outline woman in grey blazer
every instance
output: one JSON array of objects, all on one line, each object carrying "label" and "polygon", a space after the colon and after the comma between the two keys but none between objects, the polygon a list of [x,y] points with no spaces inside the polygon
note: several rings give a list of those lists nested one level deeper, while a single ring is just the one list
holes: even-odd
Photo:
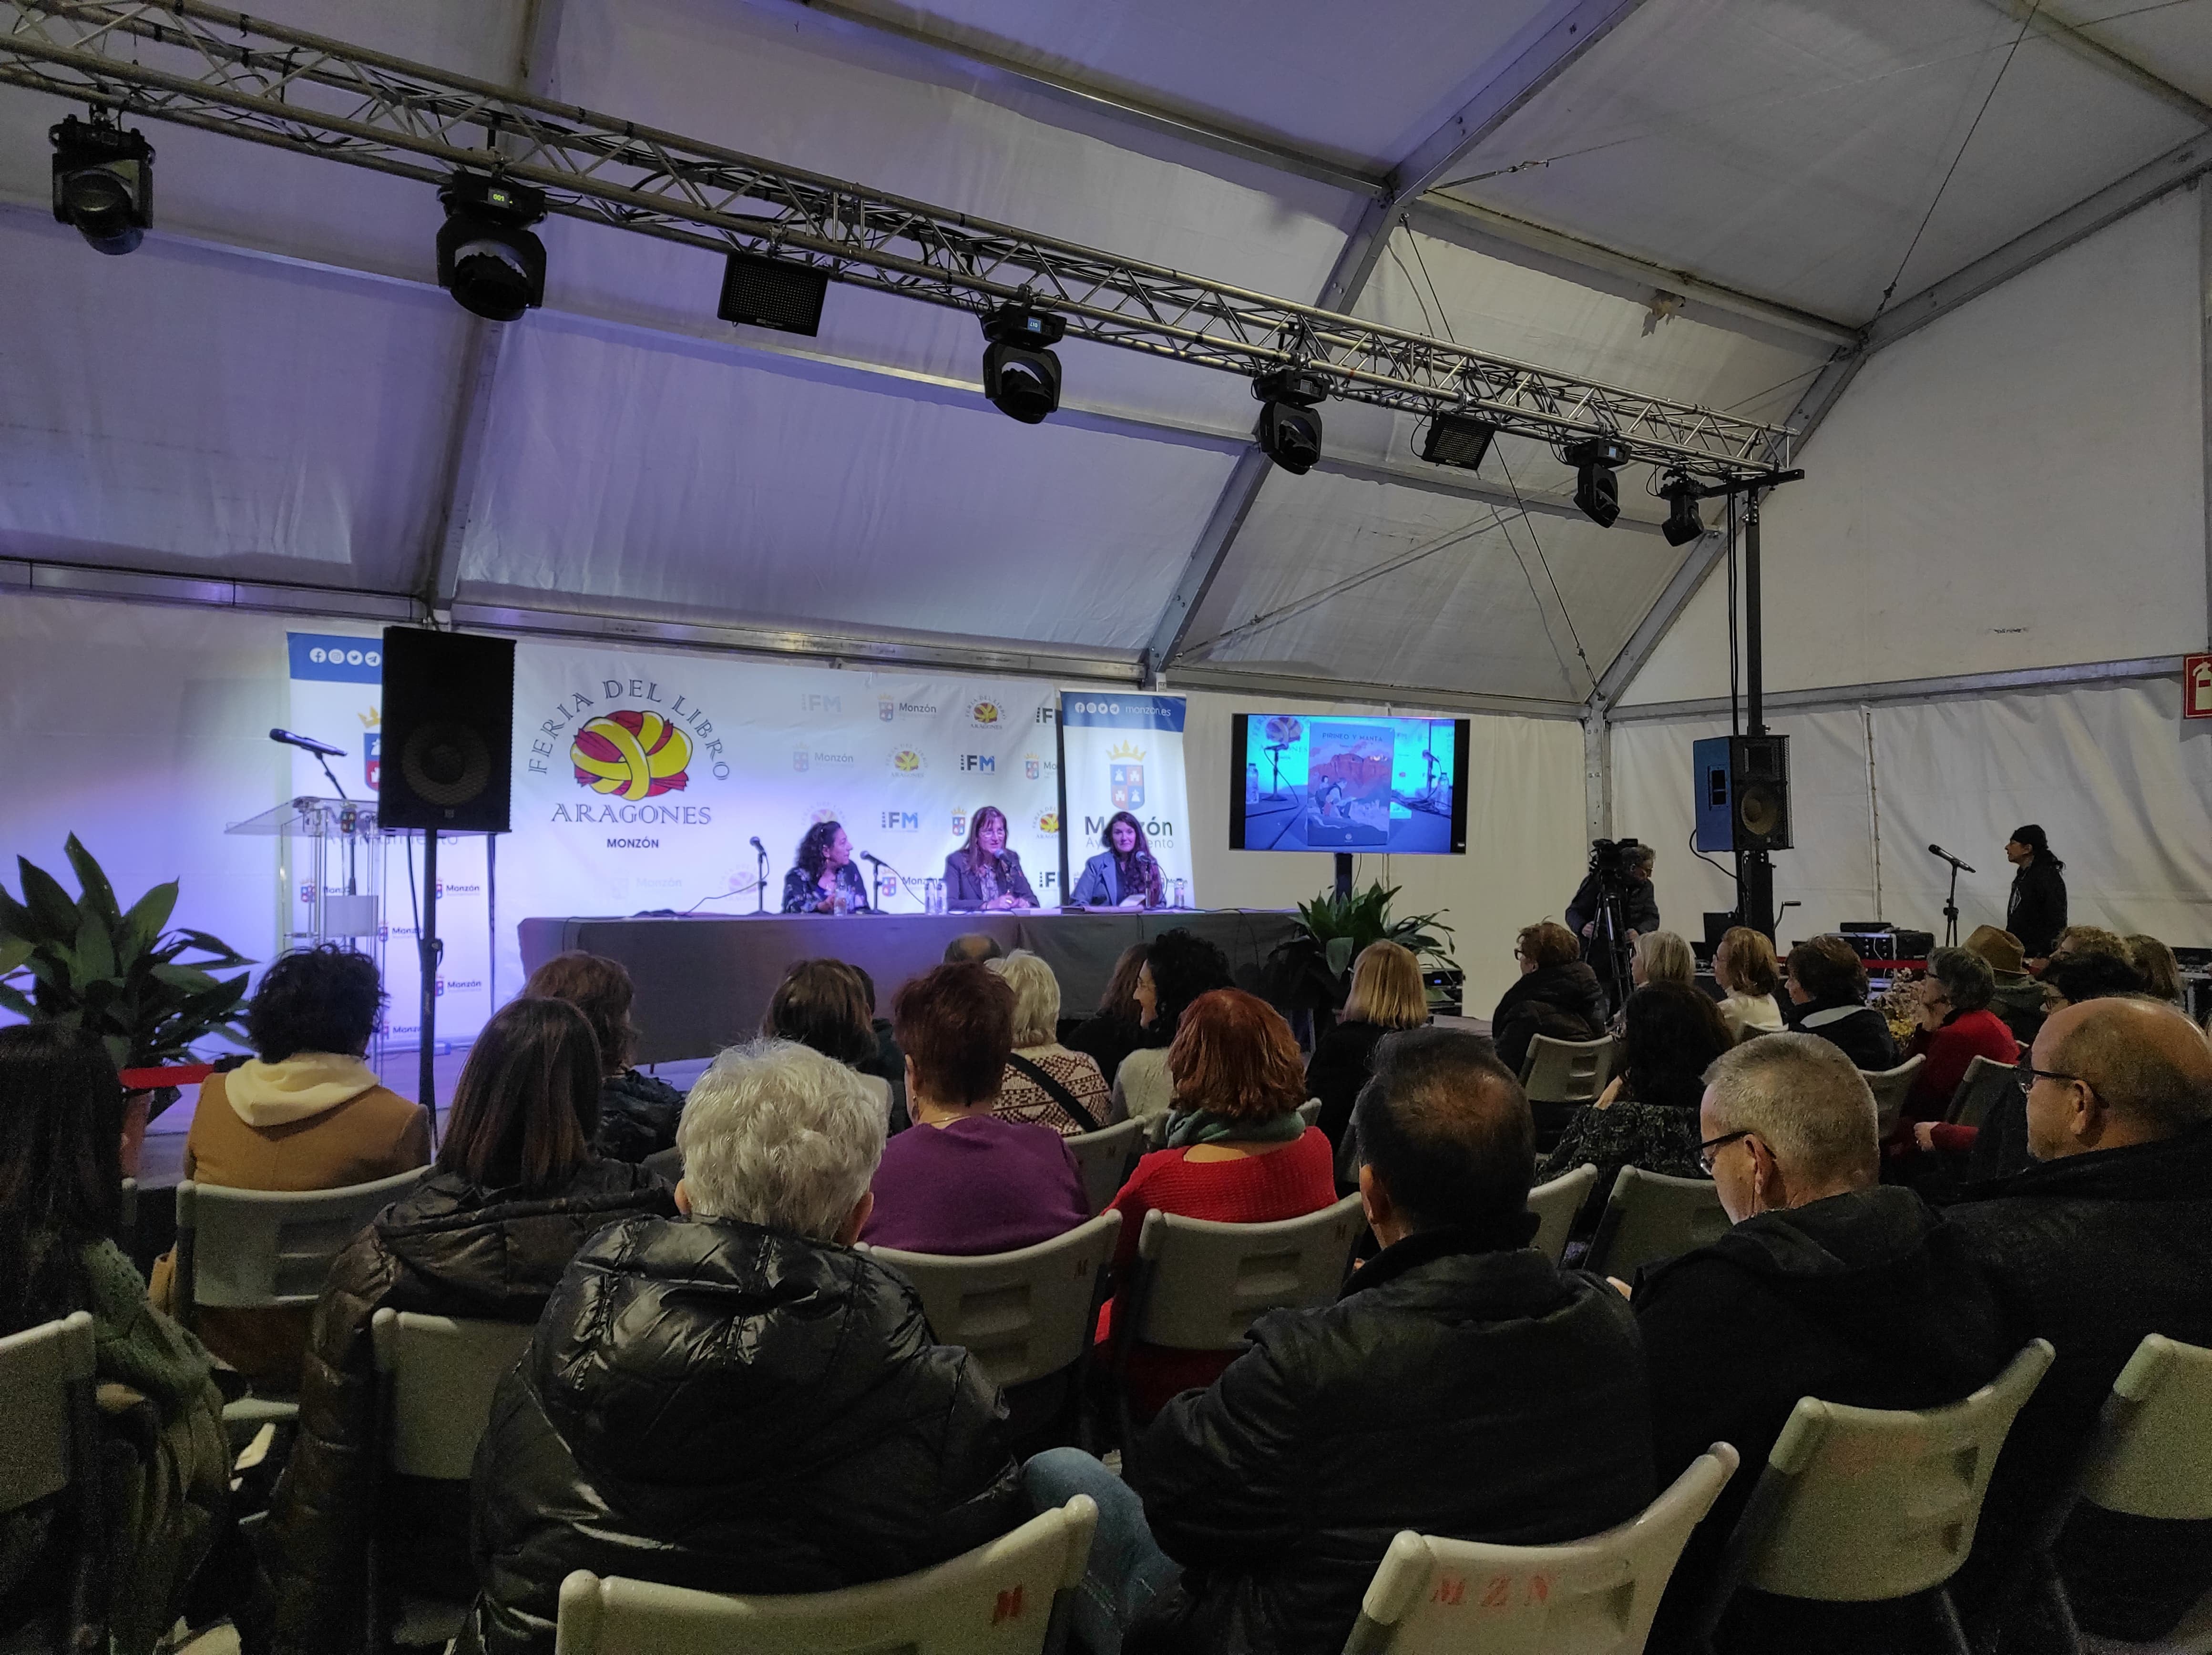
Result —
[{"label": "woman in grey blazer", "polygon": [[987,805],[975,811],[966,842],[945,858],[944,876],[948,911],[1002,911],[1040,906],[1015,852],[1006,848],[1007,819],[998,807]]}]

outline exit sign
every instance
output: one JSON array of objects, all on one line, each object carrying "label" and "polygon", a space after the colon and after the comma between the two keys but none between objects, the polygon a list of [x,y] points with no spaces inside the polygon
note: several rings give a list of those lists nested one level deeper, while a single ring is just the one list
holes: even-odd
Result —
[{"label": "exit sign", "polygon": [[2184,658],[2184,717],[2189,718],[2212,718],[2212,653],[2189,654]]}]

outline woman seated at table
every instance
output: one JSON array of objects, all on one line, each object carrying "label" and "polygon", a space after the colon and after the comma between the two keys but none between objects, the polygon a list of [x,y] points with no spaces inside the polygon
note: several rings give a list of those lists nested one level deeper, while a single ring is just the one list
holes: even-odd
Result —
[{"label": "woman seated at table", "polygon": [[1090,906],[1158,907],[1165,903],[1164,879],[1139,821],[1127,810],[1115,812],[1109,819],[1100,842],[1107,848],[1088,859],[1070,900],[1075,904]]},{"label": "woman seated at table", "polygon": [[1007,818],[999,808],[987,805],[975,811],[965,844],[945,858],[944,877],[948,911],[1005,911],[1040,906],[1027,880],[1018,854],[1007,848]]},{"label": "woman seated at table", "polygon": [[838,821],[817,822],[808,829],[799,846],[795,865],[786,875],[781,906],[785,913],[869,912],[866,888],[859,871],[854,865],[850,840]]}]

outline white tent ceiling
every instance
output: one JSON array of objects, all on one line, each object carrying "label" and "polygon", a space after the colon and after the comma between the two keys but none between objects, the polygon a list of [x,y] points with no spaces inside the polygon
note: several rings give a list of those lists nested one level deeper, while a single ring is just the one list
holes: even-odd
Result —
[{"label": "white tent ceiling", "polygon": [[[1063,345],[1067,405],[1051,424],[1024,429],[982,403],[972,317],[837,286],[813,341],[730,328],[713,318],[720,261],[702,252],[562,218],[549,221],[547,308],[501,331],[472,323],[430,282],[439,205],[423,185],[155,122],[158,231],[129,259],[101,259],[46,215],[47,127],[68,105],[0,86],[0,556],[374,593],[431,593],[449,548],[455,599],[511,610],[1012,640],[1134,658],[1198,553],[1226,544],[1184,637],[1183,667],[1559,706],[1587,699],[1685,559],[1652,532],[1559,515],[1567,473],[1534,445],[1504,441],[1478,477],[1421,465],[1410,418],[1332,403],[1323,470],[1265,477],[1234,535],[1212,537],[1255,409],[1237,378],[1082,342]],[[1984,258],[2203,131],[2212,88],[2212,0],[2065,0],[2025,24],[2009,0],[1428,0],[1347,12],[1322,0],[939,0],[927,8],[727,0],[267,0],[262,15],[459,71],[889,191],[1304,301],[1322,292],[1383,183],[1403,187],[1439,161],[1445,196],[1394,202],[1387,239],[1347,306],[1364,316],[1603,382],[1780,422],[1876,314]],[[1622,479],[1629,513],[1656,519],[1640,468]]]}]

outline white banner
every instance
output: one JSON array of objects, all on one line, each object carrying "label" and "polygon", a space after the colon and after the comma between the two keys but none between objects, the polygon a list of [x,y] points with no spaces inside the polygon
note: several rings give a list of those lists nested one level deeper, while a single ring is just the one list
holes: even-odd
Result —
[{"label": "white banner", "polygon": [[1069,834],[1066,850],[1070,886],[1080,881],[1085,863],[1106,849],[1103,837],[1114,813],[1126,809],[1140,822],[1172,900],[1175,881],[1182,880],[1188,905],[1199,905],[1193,872],[1183,742],[1186,702],[1182,696],[1088,691],[1063,691],[1060,701]]}]

